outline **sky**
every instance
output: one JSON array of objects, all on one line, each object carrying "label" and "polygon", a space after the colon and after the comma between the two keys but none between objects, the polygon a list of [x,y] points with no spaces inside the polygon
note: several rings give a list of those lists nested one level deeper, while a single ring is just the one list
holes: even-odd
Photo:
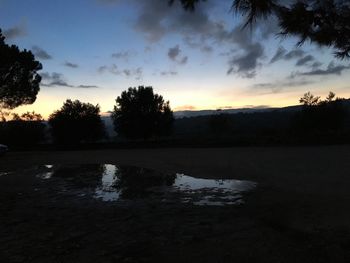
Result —
[{"label": "sky", "polygon": [[113,110],[116,98],[129,87],[152,86],[155,91],[169,101],[173,110],[190,110],[239,108],[244,107],[280,107],[298,104],[299,99],[307,90],[324,98],[331,90],[341,97],[350,97],[350,61],[335,59],[332,48],[322,47],[308,43],[298,47],[296,38],[282,38],[278,36],[278,27],[275,20],[260,21],[252,28],[242,29],[243,18],[229,11],[233,0],[209,1],[200,4],[194,13],[184,11],[178,3],[169,8],[168,0],[62,0],[58,1],[36,0],[0,0],[0,27],[6,37],[6,43],[18,45],[22,49],[30,49],[44,67],[39,73],[43,77],[39,94],[35,103],[15,109],[16,112],[34,111],[40,113],[46,118],[54,111],[60,108],[66,99],[78,100],[100,105],[102,113]]}]

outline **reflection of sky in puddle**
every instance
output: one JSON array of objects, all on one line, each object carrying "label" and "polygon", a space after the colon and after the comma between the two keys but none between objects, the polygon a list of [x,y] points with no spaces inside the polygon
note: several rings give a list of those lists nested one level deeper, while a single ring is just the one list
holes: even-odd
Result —
[{"label": "reflection of sky in puddle", "polygon": [[228,205],[239,204],[243,203],[242,197],[241,193],[249,191],[256,187],[256,183],[248,181],[235,180],[231,180],[215,179],[217,180],[209,179],[204,179],[187,176],[183,174],[177,174],[173,188],[187,195],[187,197],[183,199],[183,202],[191,202],[195,205],[212,205],[216,206],[221,205]]},{"label": "reflection of sky in puddle", "polygon": [[95,192],[95,193],[94,197],[100,199],[104,201],[115,201],[119,199],[119,192],[115,189],[114,185],[117,178],[117,167],[114,165],[113,165],[108,164],[104,165],[104,172],[102,176],[102,179],[101,186],[98,186]]},{"label": "reflection of sky in puddle", "polygon": [[[49,187],[56,190],[58,194],[64,194],[68,196],[75,196],[78,198],[87,198],[91,197],[106,202],[110,202],[128,200],[136,200],[157,201],[165,203],[178,203],[198,205],[210,205],[214,206],[231,205],[236,205],[244,203],[243,198],[244,193],[251,191],[256,187],[256,183],[248,181],[235,180],[209,179],[196,178],[182,174],[165,174],[153,170],[135,167],[122,166],[118,166],[110,164],[101,165],[97,164],[93,165],[48,165],[38,166],[29,172],[47,183]],[[0,171],[0,176],[9,174]]]},{"label": "reflection of sky in puddle", "polygon": [[52,170],[54,166],[52,165],[44,165],[44,170],[46,170],[41,173],[37,174],[37,177],[45,180],[49,179],[53,176],[54,172]]}]

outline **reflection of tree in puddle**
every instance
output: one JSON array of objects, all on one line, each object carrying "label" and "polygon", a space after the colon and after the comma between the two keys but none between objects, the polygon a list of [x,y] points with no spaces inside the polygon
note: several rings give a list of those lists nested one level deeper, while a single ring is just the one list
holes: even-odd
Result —
[{"label": "reflection of tree in puddle", "polygon": [[96,187],[100,183],[102,175],[104,174],[105,166],[98,164],[89,164],[87,165],[73,165],[55,166],[51,167],[52,171],[52,178],[59,178],[64,180],[64,183],[69,184],[69,187],[76,188],[87,188]]},{"label": "reflection of tree in puddle", "polygon": [[153,188],[157,187],[170,186],[174,184],[176,178],[176,174],[170,175],[164,174],[156,171],[142,168],[130,167],[118,167],[116,171],[116,178],[114,186],[120,193],[120,197],[128,199],[133,198],[141,198],[147,196]]}]

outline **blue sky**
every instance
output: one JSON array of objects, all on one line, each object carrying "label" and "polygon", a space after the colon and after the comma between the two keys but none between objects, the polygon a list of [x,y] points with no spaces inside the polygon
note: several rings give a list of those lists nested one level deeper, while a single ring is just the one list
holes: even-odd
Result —
[{"label": "blue sky", "polygon": [[167,100],[169,100],[173,109],[201,109],[234,108],[249,106],[283,106],[297,104],[299,99],[307,90],[324,97],[330,90],[343,97],[350,97],[350,76],[349,61],[336,60],[332,55],[333,49],[321,48],[307,43],[301,47],[296,48],[297,38],[281,39],[275,35],[278,31],[276,24],[273,20],[260,23],[252,30],[241,31],[241,18],[230,13],[230,0],[215,1],[209,0],[199,6],[195,13],[184,12],[178,5],[169,8],[166,0],[63,0],[58,1],[36,0],[0,0],[0,27],[7,38],[7,43],[15,44],[22,48],[31,49],[43,65],[41,90],[35,104],[17,108],[18,112],[33,110],[41,113],[46,117],[52,112],[60,107],[67,98],[76,99],[100,105],[103,112],[112,110],[116,97],[124,90],[131,86],[150,85]]}]

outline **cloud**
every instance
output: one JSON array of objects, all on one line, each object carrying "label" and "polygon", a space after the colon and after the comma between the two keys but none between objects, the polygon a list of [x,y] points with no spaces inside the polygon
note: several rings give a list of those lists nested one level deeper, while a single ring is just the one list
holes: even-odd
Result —
[{"label": "cloud", "polygon": [[25,24],[21,24],[4,30],[3,32],[4,36],[8,39],[12,39],[25,36],[26,34],[27,36],[27,32]]},{"label": "cloud", "polygon": [[89,89],[94,88],[100,88],[98,86],[94,85],[80,85],[75,87],[78,88]]},{"label": "cloud", "polygon": [[77,86],[71,85],[66,82],[63,74],[55,72],[50,73],[46,72],[40,74],[44,82],[41,83],[42,86],[49,87],[61,87],[78,88],[82,88],[86,89],[93,88],[99,88],[98,86],[94,85],[81,85]]},{"label": "cloud", "polygon": [[[197,7],[195,12],[185,12],[177,0],[172,7],[168,6],[169,1],[159,0],[147,0],[139,1],[133,0],[132,2],[137,5],[138,14],[134,26],[135,30],[142,33],[147,40],[153,43],[159,41],[167,35],[175,33],[180,35],[187,44],[192,47],[202,47],[209,46],[207,42],[214,43],[231,42],[231,37],[230,30],[225,29],[225,23],[218,19],[214,19],[209,15],[215,6],[220,6],[220,4],[214,4],[209,1],[203,2],[199,5]],[[206,51],[210,49],[202,49]],[[225,3],[225,10],[227,7]]]},{"label": "cloud", "polygon": [[106,72],[107,70],[108,72],[108,66],[104,65],[106,66],[101,66],[97,69],[98,73],[100,73],[101,74]]},{"label": "cloud", "polygon": [[183,65],[186,64],[187,64],[188,60],[188,57],[186,56],[182,58],[179,63]]},{"label": "cloud", "polygon": [[326,69],[317,69],[317,68],[310,71],[304,72],[298,72],[293,75],[295,76],[297,75],[302,76],[312,76],[331,75],[341,75],[344,70],[350,69],[350,65],[344,66],[346,65],[335,65],[334,62],[331,62]]},{"label": "cloud", "polygon": [[242,77],[247,78],[253,78],[256,74],[256,68],[260,65],[259,60],[264,57],[264,47],[258,42],[254,42],[251,34],[246,30],[242,30],[240,26],[236,26],[231,33],[233,40],[237,47],[237,49],[231,50],[231,57],[228,62],[229,68],[227,72],[228,76],[230,74],[236,73]]},{"label": "cloud", "polygon": [[196,110],[196,107],[191,105],[182,105],[184,106],[179,106],[174,109],[176,111],[181,111],[192,110]]},{"label": "cloud", "polygon": [[256,73],[256,69],[258,66],[258,59],[261,58],[264,54],[264,50],[261,44],[257,43],[254,44],[246,47],[245,53],[243,55],[235,56],[229,61],[229,68],[227,72],[228,75],[233,73],[234,72],[238,73],[240,75],[245,78],[251,78],[255,77]]},{"label": "cloud", "polygon": [[174,76],[178,75],[178,72],[174,71],[163,71],[159,73],[163,76]]},{"label": "cloud", "polygon": [[131,69],[120,69],[117,65],[113,64],[109,66],[108,67],[107,65],[101,66],[97,69],[98,73],[102,74],[107,72],[114,75],[128,77],[133,77],[137,80],[139,80],[142,78],[143,74],[143,69],[140,67],[135,68]]},{"label": "cloud", "polygon": [[201,47],[200,46],[200,50],[205,53],[209,53],[213,52],[213,47],[206,45]]},{"label": "cloud", "polygon": [[285,60],[289,60],[302,57],[305,53],[303,50],[299,49],[295,49],[287,53],[284,57]]},{"label": "cloud", "polygon": [[178,44],[174,47],[170,48],[169,47],[168,54],[169,59],[173,61],[183,65],[187,63],[188,61],[188,57],[186,56],[181,57],[181,54],[182,52]]},{"label": "cloud", "polygon": [[66,61],[64,64],[64,66],[71,68],[77,68],[80,66],[77,64]]},{"label": "cloud", "polygon": [[317,61],[315,62],[311,65],[311,68],[315,70],[316,69],[317,69],[323,65],[323,63]]},{"label": "cloud", "polygon": [[114,53],[110,56],[113,58],[118,59],[122,59],[126,61],[130,60],[129,59],[133,54],[129,51],[123,51],[125,52],[120,52]]},{"label": "cloud", "polygon": [[303,66],[309,63],[310,62],[315,60],[315,59],[312,55],[308,55],[304,57],[299,59],[296,63],[296,66]]},{"label": "cloud", "polygon": [[264,58],[264,48],[260,42],[254,41],[252,32],[248,30],[242,30],[241,26],[236,26],[230,34],[232,43],[235,44],[236,48],[230,50],[230,57],[228,62],[229,68],[227,71],[227,75],[235,73],[244,78],[251,78],[255,77],[256,73],[256,69],[261,65],[260,60]]},{"label": "cloud", "polygon": [[[253,37],[247,37],[251,31],[247,30],[241,30],[241,25],[232,30],[232,24],[226,24],[222,18],[211,15],[215,12],[226,12],[229,5],[229,0],[219,2],[214,4],[213,1],[203,1],[197,7],[195,12],[188,12],[183,10],[179,1],[175,1],[174,5],[170,7],[168,0],[145,0],[141,1],[137,0],[124,0],[123,3],[127,3],[132,6],[135,13],[134,28],[137,32],[140,32],[145,39],[151,43],[156,43],[171,34],[177,34],[184,42],[188,46],[206,54],[213,51],[214,47],[224,48],[231,47],[235,47],[242,51],[237,54],[231,55],[228,59],[229,67],[228,71],[230,74],[237,73],[241,76],[253,77],[260,60],[264,55],[264,48],[261,43],[257,41],[253,41]],[[171,60],[176,61],[180,64],[184,64],[188,61],[188,57],[179,58],[180,47],[175,46],[169,49],[168,55]],[[246,63],[243,61],[246,57],[250,61]],[[240,40],[244,35],[244,41]],[[108,2],[118,2],[116,1],[105,1]]]},{"label": "cloud", "polygon": [[38,58],[43,60],[47,60],[52,59],[52,56],[47,52],[41,48],[37,46],[32,46],[32,51],[34,55]]},{"label": "cloud", "polygon": [[294,59],[301,58],[303,57],[305,53],[303,50],[299,49],[295,49],[288,52],[287,51],[284,47],[280,46],[277,50],[275,54],[271,59],[269,63],[271,64],[276,62],[280,60],[290,60]]},{"label": "cloud", "polygon": [[176,61],[177,58],[181,52],[179,45],[174,46],[176,47],[170,48],[169,48],[168,52],[168,56],[171,60]]},{"label": "cloud", "polygon": [[270,65],[271,64],[279,60],[283,59],[283,58],[287,52],[287,51],[284,47],[280,46],[276,52],[275,54],[270,61]]},{"label": "cloud", "polygon": [[63,74],[55,72],[51,73],[45,72],[41,74],[42,80],[46,82],[47,83],[42,83],[41,85],[49,87],[57,86],[66,87],[73,87],[73,86],[68,84],[64,79],[64,78]]},{"label": "cloud", "polygon": [[285,88],[296,87],[308,85],[313,83],[312,81],[302,80],[287,80],[283,81],[279,81],[268,83],[262,83],[254,84],[251,88],[256,91],[257,90],[269,90],[266,92],[264,92],[264,94],[268,94],[273,93],[273,94],[282,92]]}]

